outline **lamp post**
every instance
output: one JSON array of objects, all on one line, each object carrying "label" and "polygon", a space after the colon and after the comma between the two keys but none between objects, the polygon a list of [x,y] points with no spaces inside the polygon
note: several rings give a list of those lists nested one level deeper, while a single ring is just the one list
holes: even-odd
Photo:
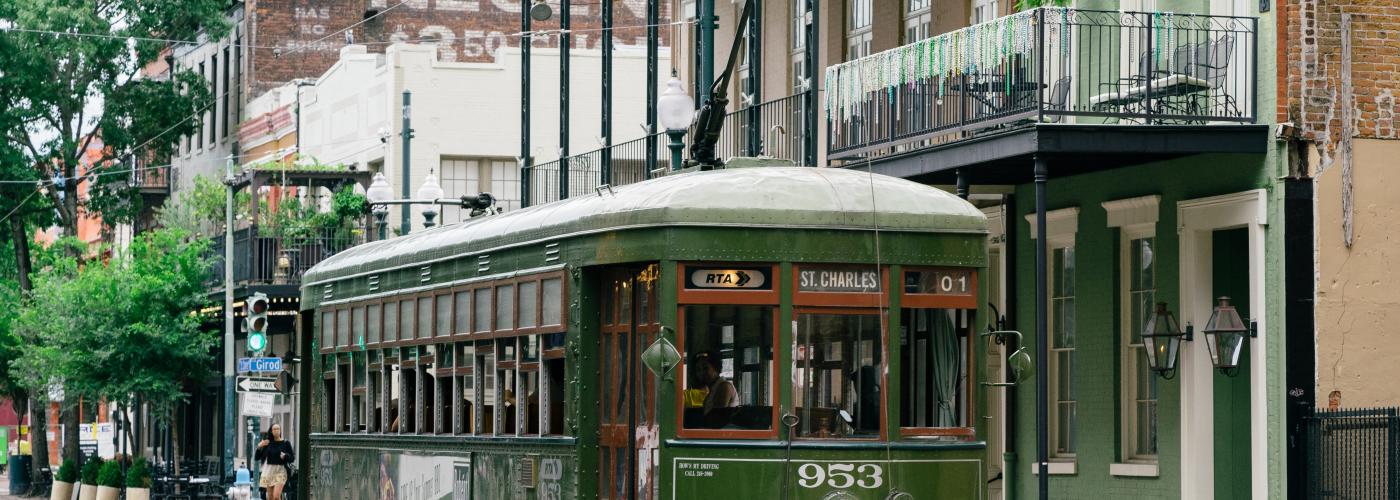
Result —
[{"label": "lamp post", "polygon": [[444,192],[440,185],[434,172],[431,168],[424,182],[417,191],[417,199],[422,200],[433,200],[433,202],[427,204],[422,213],[425,219],[424,227],[431,227],[435,225],[434,219],[439,213],[436,201],[441,199],[444,195]]},{"label": "lamp post", "polygon": [[1174,378],[1181,342],[1192,340],[1190,325],[1185,333],[1179,329],[1178,324],[1172,313],[1166,309],[1166,302],[1159,302],[1149,317],[1141,334],[1143,345],[1146,351],[1149,368],[1165,379]]},{"label": "lamp post", "polygon": [[392,195],[392,189],[383,173],[378,171],[374,176],[371,184],[366,191],[366,198],[372,208],[372,213],[376,221],[378,233],[378,240],[387,239],[387,226],[388,206],[384,202],[388,201]]},{"label": "lamp post", "polygon": [[1245,342],[1245,336],[1253,337],[1257,335],[1253,321],[1246,325],[1234,306],[1230,305],[1230,298],[1221,296],[1218,301],[1206,326],[1203,330],[1212,364],[1223,374],[1233,377],[1239,364],[1239,358]]},{"label": "lamp post", "polygon": [[657,116],[659,124],[664,128],[670,140],[669,147],[672,155],[671,170],[680,170],[682,161],[681,156],[684,145],[682,141],[683,137],[694,118],[695,110],[694,100],[685,93],[682,83],[673,72],[672,76],[667,83],[667,88],[657,101]]}]

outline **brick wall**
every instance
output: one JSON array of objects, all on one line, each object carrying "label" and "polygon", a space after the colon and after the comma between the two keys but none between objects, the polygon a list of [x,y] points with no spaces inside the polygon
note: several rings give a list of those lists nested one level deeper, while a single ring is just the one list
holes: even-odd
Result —
[{"label": "brick wall", "polygon": [[1278,121],[1293,121],[1305,138],[1317,144],[1324,170],[1330,164],[1343,137],[1397,139],[1395,95],[1400,92],[1400,4],[1386,0],[1285,0],[1279,3],[1279,52]]},{"label": "brick wall", "polygon": [[[349,2],[332,0],[251,0],[246,4],[251,50],[249,89],[254,96],[295,78],[318,76],[338,60],[338,50],[346,43],[346,35],[337,31],[360,22],[377,11],[383,14],[352,28],[354,42],[369,45],[370,52],[383,52],[385,46],[395,41],[439,40],[441,61],[488,62],[499,47],[519,45],[521,0],[402,0],[354,0]],[[613,3],[615,46],[645,46],[646,0],[623,0]],[[600,48],[600,3],[595,0],[574,0],[571,12],[572,48]],[[555,32],[533,39],[533,47],[557,47],[560,39]],[[556,11],[552,20],[532,26],[538,30],[558,30],[558,1],[550,1]],[[662,3],[661,23],[671,22],[668,4]],[[660,31],[662,46],[666,46],[670,30],[664,26]]]}]

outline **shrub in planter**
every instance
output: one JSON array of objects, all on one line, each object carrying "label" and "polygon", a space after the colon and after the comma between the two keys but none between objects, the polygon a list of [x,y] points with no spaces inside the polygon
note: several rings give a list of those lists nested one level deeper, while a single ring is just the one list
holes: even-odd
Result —
[{"label": "shrub in planter", "polygon": [[81,471],[81,484],[79,496],[79,500],[95,500],[97,496],[98,482],[99,471],[103,465],[103,460],[99,457],[92,457],[82,464]]},{"label": "shrub in planter", "polygon": [[71,500],[74,486],[74,484],[78,481],[79,473],[76,463],[73,459],[69,458],[64,460],[57,471],[51,491],[50,500]]},{"label": "shrub in planter", "polygon": [[116,500],[119,498],[123,482],[123,479],[120,460],[107,461],[103,463],[99,471],[97,480],[98,484],[96,500]]},{"label": "shrub in planter", "polygon": [[125,483],[127,488],[126,500],[149,500],[150,496],[150,489],[152,482],[149,465],[145,458],[136,458],[128,470]]}]

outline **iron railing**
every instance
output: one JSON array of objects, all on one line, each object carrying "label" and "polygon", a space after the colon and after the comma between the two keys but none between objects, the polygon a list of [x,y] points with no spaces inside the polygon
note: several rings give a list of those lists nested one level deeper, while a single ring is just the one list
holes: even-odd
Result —
[{"label": "iron railing", "polygon": [[1307,458],[1307,499],[1379,500],[1400,498],[1400,412],[1395,408],[1316,410],[1304,418]]},{"label": "iron railing", "polygon": [[[237,284],[297,285],[305,271],[321,261],[339,252],[366,241],[366,234],[362,226],[332,228],[307,231],[284,231],[270,225],[262,225],[237,229],[234,233],[234,244],[233,281]],[[224,278],[224,234],[214,236],[209,252],[213,268],[209,285],[215,287],[222,286]]]},{"label": "iron railing", "polygon": [[[575,155],[526,167],[524,174],[528,179],[528,205],[542,204],[569,197],[592,193],[602,185],[620,186],[648,179],[652,173],[647,170],[648,136]],[[800,161],[804,140],[810,140],[813,135],[802,132],[801,93],[728,113],[716,149],[717,156],[722,159],[737,156],[763,156]],[[669,139],[663,132],[650,136],[655,138],[656,170],[671,170],[671,154],[668,148]],[[567,185],[563,185],[561,172],[567,172]],[[688,157],[688,150],[682,155]]]},{"label": "iron railing", "polygon": [[824,80],[828,157],[837,160],[879,156],[929,145],[948,143],[1030,123],[1117,124],[1188,124],[1253,123],[1256,117],[1258,18],[1185,14],[1107,11],[1045,7],[983,23],[828,68]]}]

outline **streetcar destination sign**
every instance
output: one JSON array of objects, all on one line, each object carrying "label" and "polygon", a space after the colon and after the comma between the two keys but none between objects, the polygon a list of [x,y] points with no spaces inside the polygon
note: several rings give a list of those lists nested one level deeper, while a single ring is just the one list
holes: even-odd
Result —
[{"label": "streetcar destination sign", "polygon": [[688,268],[686,288],[691,289],[731,289],[754,290],[771,290],[770,268],[756,267],[743,267],[739,268],[718,269],[714,268]]},{"label": "streetcar destination sign", "polygon": [[810,292],[847,292],[864,293],[880,291],[880,283],[879,272],[873,268],[842,267],[838,268],[804,269],[799,270],[798,285],[799,291]]}]

